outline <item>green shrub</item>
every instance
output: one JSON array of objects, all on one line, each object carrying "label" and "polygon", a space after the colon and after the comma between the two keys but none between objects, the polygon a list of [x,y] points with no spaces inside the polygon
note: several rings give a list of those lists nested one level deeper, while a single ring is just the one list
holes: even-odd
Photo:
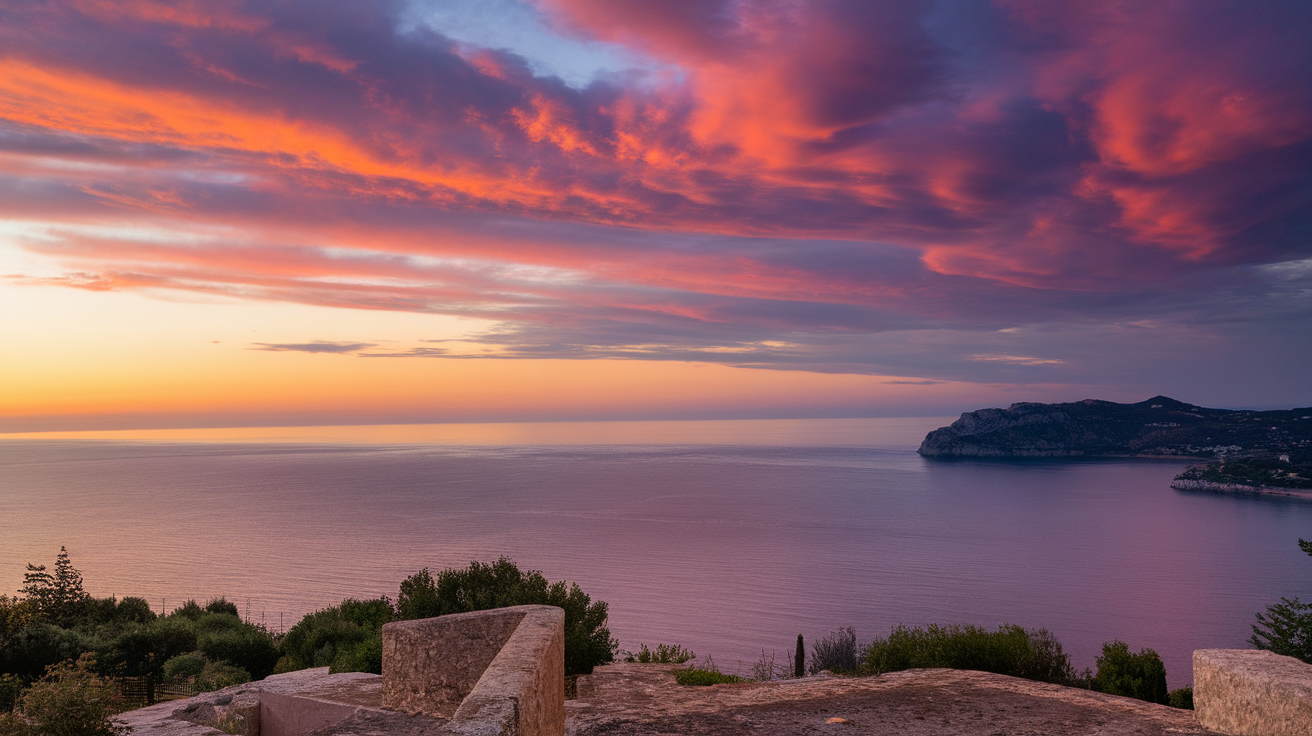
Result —
[{"label": "green shrub", "polygon": [[346,599],[339,604],[308,615],[290,629],[282,641],[282,650],[285,661],[280,660],[278,664],[279,671],[290,671],[312,667],[329,666],[332,672],[360,671],[381,674],[381,627],[395,617],[391,602],[385,598],[366,600]]},{"label": "green shrub", "polygon": [[640,650],[635,654],[627,651],[624,661],[630,663],[645,663],[680,664],[696,658],[695,653],[679,645],[667,645],[659,642],[654,651],[649,649],[646,644],[640,644]]},{"label": "green shrub", "polygon": [[976,670],[1059,684],[1078,684],[1079,680],[1060,644],[1050,632],[1043,628],[1031,630],[1006,623],[994,632],[977,626],[955,624],[944,626],[932,624],[924,629],[900,625],[892,630],[888,638],[878,638],[866,647],[860,669],[864,673],[876,674],[915,668],[946,668]]},{"label": "green shrub", "polygon": [[855,628],[849,627],[837,629],[813,645],[809,671],[812,675],[825,670],[841,673],[851,673],[858,670],[857,642]]},{"label": "green shrub", "polygon": [[[224,662],[244,670],[254,679],[262,679],[273,673],[274,668],[280,657],[278,649],[271,636],[257,627],[242,624],[237,628],[202,633],[197,640],[197,647],[211,662]],[[214,617],[229,618],[221,614]]]},{"label": "green shrub", "polygon": [[207,662],[196,678],[195,689],[199,692],[209,692],[225,688],[234,685],[250,682],[252,678],[248,670],[222,662]]},{"label": "green shrub", "polygon": [[172,679],[198,676],[208,662],[207,658],[200,652],[194,652],[176,656],[166,661],[163,667],[163,676],[168,679]]},{"label": "green shrub", "polygon": [[426,568],[401,582],[397,606],[398,618],[405,620],[528,604],[557,606],[565,610],[565,675],[588,674],[597,665],[613,662],[618,645],[607,627],[608,606],[604,601],[594,601],[576,584],[560,581],[550,584],[540,571],[521,572],[514,563],[503,557],[491,564],[472,562],[468,568],[442,570],[435,580]]},{"label": "green shrub", "polygon": [[118,602],[115,614],[116,621],[128,623],[148,623],[153,621],[158,617],[144,598],[128,596]]},{"label": "green shrub", "polygon": [[1194,710],[1192,686],[1178,689],[1168,692],[1168,705],[1174,708]]},{"label": "green shrub", "polygon": [[211,599],[204,608],[204,612],[215,614],[227,614],[240,619],[240,613],[235,603],[227,601],[225,597],[220,597],[215,599]]},{"label": "green shrub", "polygon": [[1253,634],[1248,641],[1255,647],[1294,657],[1312,665],[1312,603],[1301,603],[1297,596],[1291,600],[1282,597],[1280,603],[1269,605],[1265,615],[1261,613],[1256,614],[1257,624],[1252,625]]},{"label": "green shrub", "polygon": [[1103,644],[1103,655],[1097,658],[1097,671],[1091,684],[1093,689],[1105,693],[1129,697],[1160,704],[1168,704],[1168,694],[1165,668],[1158,654],[1152,649],[1142,649],[1137,653],[1131,653],[1126,643],[1118,640]]},{"label": "green shrub", "polygon": [[64,661],[78,658],[82,654],[95,648],[95,642],[82,633],[41,622],[35,622],[12,633],[3,639],[3,645],[0,649],[0,672],[14,674],[26,682],[31,682],[41,677],[49,667]]},{"label": "green shrub", "polygon": [[706,664],[700,667],[694,667],[678,668],[674,670],[676,681],[679,685],[698,686],[708,686],[718,684],[745,682],[744,678],[738,676],[722,673],[709,656]]},{"label": "green shrub", "polygon": [[128,629],[111,641],[103,652],[107,669],[121,675],[156,677],[161,674],[164,663],[177,656],[197,651],[197,635],[193,621],[184,618],[166,617],[147,624],[136,625]]},{"label": "green shrub", "polygon": [[191,620],[196,620],[203,616],[206,612],[194,599],[190,599],[169,614],[170,617],[179,617]]},{"label": "green shrub", "polygon": [[120,736],[131,730],[114,722],[112,700],[115,690],[112,681],[99,677],[93,672],[94,660],[91,655],[84,655],[75,662],[65,662],[51,666],[42,679],[23,692],[15,710],[0,717],[0,736]]},{"label": "green shrub", "polygon": [[382,647],[381,636],[375,631],[361,642],[341,646],[334,656],[330,668],[330,673],[354,672],[368,672],[381,675],[382,661]]},{"label": "green shrub", "polygon": [[13,674],[5,673],[0,675],[0,713],[11,711],[16,705],[23,688],[24,684],[21,678]]}]

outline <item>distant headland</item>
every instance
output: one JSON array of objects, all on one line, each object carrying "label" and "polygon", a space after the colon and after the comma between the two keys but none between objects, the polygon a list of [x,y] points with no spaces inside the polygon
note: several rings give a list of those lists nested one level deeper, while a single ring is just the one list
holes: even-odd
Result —
[{"label": "distant headland", "polygon": [[1184,490],[1312,493],[1312,407],[1286,410],[1256,411],[1204,408],[1159,395],[1139,403],[1125,404],[1092,399],[1060,404],[1016,403],[1006,409],[992,408],[963,413],[954,424],[931,431],[921,443],[918,453],[929,458],[1174,457],[1212,460],[1179,474],[1171,486]]}]

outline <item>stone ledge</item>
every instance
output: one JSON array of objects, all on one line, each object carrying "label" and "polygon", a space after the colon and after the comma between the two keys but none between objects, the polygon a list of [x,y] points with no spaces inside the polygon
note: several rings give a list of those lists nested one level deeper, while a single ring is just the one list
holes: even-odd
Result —
[{"label": "stone ledge", "polygon": [[450,730],[469,736],[561,736],[564,728],[564,611],[553,606],[521,606],[386,624],[383,629],[383,706],[398,711],[450,719]]},{"label": "stone ledge", "polygon": [[1198,722],[1205,727],[1232,736],[1312,736],[1312,666],[1293,658],[1261,650],[1204,649],[1193,653],[1194,683],[1194,700]]}]

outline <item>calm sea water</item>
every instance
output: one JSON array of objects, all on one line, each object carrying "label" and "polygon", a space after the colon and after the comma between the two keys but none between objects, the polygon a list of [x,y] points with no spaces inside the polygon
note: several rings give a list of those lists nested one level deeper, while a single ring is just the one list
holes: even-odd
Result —
[{"label": "calm sea water", "polygon": [[436,569],[505,555],[554,579],[571,579],[610,604],[612,630],[625,647],[674,641],[713,656],[721,668],[746,671],[765,649],[786,658],[799,632],[812,641],[838,626],[854,626],[864,641],[899,623],[951,622],[1045,626],[1057,634],[1079,667],[1091,666],[1102,642],[1115,638],[1162,653],[1173,688],[1190,683],[1190,652],[1197,647],[1244,647],[1254,613],[1282,595],[1312,596],[1312,562],[1297,549],[1296,539],[1312,537],[1312,503],[1178,492],[1167,485],[1182,464],[1156,461],[1048,462],[928,462],[913,452],[924,432],[948,420],[919,419],[378,428],[193,433],[178,441],[0,439],[0,589],[18,589],[26,562],[49,563],[64,544],[94,595],[140,595],[169,610],[187,599],[224,595],[274,630],[344,597],[395,596],[399,580],[425,566]]}]

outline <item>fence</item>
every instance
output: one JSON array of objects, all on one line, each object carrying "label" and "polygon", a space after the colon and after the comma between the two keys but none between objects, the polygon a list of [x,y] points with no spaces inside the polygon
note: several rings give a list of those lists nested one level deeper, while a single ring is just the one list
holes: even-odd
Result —
[{"label": "fence", "polygon": [[[117,690],[115,698],[124,710],[149,705],[147,679],[143,677],[114,677]],[[154,702],[160,702],[181,699],[195,694],[193,677],[158,681],[154,683]]]}]

